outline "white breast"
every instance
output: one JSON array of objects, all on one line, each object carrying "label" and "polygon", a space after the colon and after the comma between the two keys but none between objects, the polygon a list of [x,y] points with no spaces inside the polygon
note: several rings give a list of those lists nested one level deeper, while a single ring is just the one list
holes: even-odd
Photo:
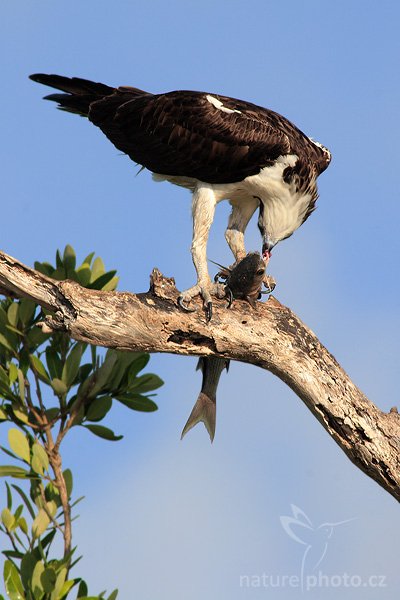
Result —
[{"label": "white breast", "polygon": [[278,241],[292,234],[302,223],[312,199],[312,193],[303,193],[297,190],[294,184],[285,183],[282,176],[284,171],[287,167],[293,167],[298,159],[296,154],[279,157],[272,166],[264,167],[259,174],[247,177],[242,182],[221,184],[210,184],[202,182],[194,178],[178,177],[157,174],[153,174],[153,180],[158,181],[166,180],[176,185],[185,187],[193,191],[201,185],[212,190],[217,203],[226,199],[238,202],[247,202],[257,196],[265,205],[265,216],[267,229],[272,239]]}]

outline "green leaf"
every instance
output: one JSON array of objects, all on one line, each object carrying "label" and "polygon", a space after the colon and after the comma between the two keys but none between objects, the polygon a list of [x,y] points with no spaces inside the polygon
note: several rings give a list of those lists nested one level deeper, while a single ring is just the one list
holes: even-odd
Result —
[{"label": "green leaf", "polygon": [[88,588],[86,582],[83,580],[81,580],[79,584],[77,595],[77,599],[79,598],[81,599],[87,596],[88,592]]},{"label": "green leaf", "polygon": [[36,356],[32,354],[29,357],[30,363],[33,369],[36,373],[40,379],[46,383],[50,383],[50,377],[45,368],[41,360]]},{"label": "green leaf", "polygon": [[4,564],[4,569],[3,574],[6,591],[10,599],[11,600],[24,600],[25,596],[23,587],[18,571],[16,567],[10,560],[6,560]]},{"label": "green leaf", "polygon": [[75,585],[76,581],[74,580],[67,580],[69,581],[65,581],[60,592],[59,598],[63,599],[66,598],[67,595],[71,588]]},{"label": "green leaf", "polygon": [[129,377],[136,377],[136,376],[148,363],[150,359],[150,355],[147,353],[139,353],[139,354],[131,364],[129,367],[128,372]]},{"label": "green leaf", "polygon": [[37,478],[31,480],[30,491],[30,496],[33,501],[38,508],[43,508],[44,501],[42,497],[43,486],[41,482]]},{"label": "green leaf", "polygon": [[32,573],[31,586],[35,600],[40,600],[45,592],[44,587],[42,583],[42,576],[45,570],[45,565],[39,559],[35,565]]},{"label": "green leaf", "polygon": [[124,437],[121,435],[116,436],[112,430],[103,426],[97,425],[86,424],[82,426],[89,430],[94,434],[99,437],[111,441],[118,441]]},{"label": "green leaf", "polygon": [[93,345],[90,345],[91,358],[92,360],[93,366],[97,364],[97,347]]},{"label": "green leaf", "polygon": [[0,325],[1,325],[5,326],[8,320],[7,318],[7,314],[3,306],[5,306],[7,302],[7,301],[1,301],[0,304]]},{"label": "green leaf", "polygon": [[118,360],[112,372],[112,385],[115,390],[122,386],[126,387],[129,379],[134,379],[138,372],[144,368],[148,362],[150,357],[149,353],[139,353],[123,351],[113,351],[116,353]]},{"label": "green leaf", "polygon": [[76,273],[78,281],[82,286],[87,287],[90,281],[91,275],[91,270],[89,264],[85,263],[76,269]]},{"label": "green leaf", "polygon": [[12,402],[11,408],[14,415],[18,420],[24,423],[25,423],[29,422],[28,415],[26,408],[19,402]]},{"label": "green leaf", "polygon": [[31,552],[26,552],[21,561],[20,569],[20,573],[23,584],[26,590],[31,584],[32,575],[36,564],[38,562],[37,551]]},{"label": "green leaf", "polygon": [[150,399],[145,396],[141,396],[140,394],[128,394],[124,395],[115,396],[117,400],[129,408],[129,409],[144,412],[153,412],[159,409],[158,408],[157,404]]},{"label": "green leaf", "polygon": [[17,550],[5,550],[1,552],[8,558],[11,559],[15,558],[16,559],[21,560],[23,556],[23,554]]},{"label": "green leaf", "polygon": [[21,369],[17,369],[17,373],[19,389],[19,395],[22,403],[24,402],[25,398],[25,379]]},{"label": "green leaf", "polygon": [[8,483],[6,482],[5,482],[7,493],[7,507],[10,511],[12,508],[12,494],[11,489]]},{"label": "green leaf", "polygon": [[90,363],[86,363],[80,366],[77,379],[81,383],[87,380],[90,374],[93,369],[93,365]]},{"label": "green leaf", "polygon": [[66,278],[66,273],[64,267],[60,267],[55,270],[52,275],[53,278],[59,281],[67,279]]},{"label": "green leaf", "polygon": [[0,466],[0,477],[11,476],[11,477],[20,478],[26,478],[29,474],[29,472],[22,468],[17,466],[11,465],[4,465]]},{"label": "green leaf", "polygon": [[45,503],[46,511],[47,509],[47,514],[51,516],[52,517],[54,517],[57,511],[57,504],[54,500],[50,500]]},{"label": "green leaf", "polygon": [[53,419],[55,419],[59,416],[60,412],[59,408],[54,407],[47,409],[45,412],[46,416],[49,421],[53,421]]},{"label": "green leaf", "polygon": [[0,408],[0,421],[3,421],[8,419],[7,414],[1,406]]},{"label": "green leaf", "polygon": [[[87,287],[91,289],[102,290],[114,280],[118,282],[118,278],[115,277],[116,271],[117,270],[112,270],[99,276],[97,279],[91,281],[91,282]],[[113,289],[115,289],[114,286]]]},{"label": "green leaf", "polygon": [[67,568],[63,567],[60,571],[57,576],[55,584],[54,589],[51,595],[50,600],[59,600],[62,588],[63,588],[66,579],[67,573]]},{"label": "green leaf", "polygon": [[54,266],[47,262],[39,263],[41,262],[35,261],[34,264],[34,269],[38,271],[43,274],[52,277],[53,273],[55,270]]},{"label": "green leaf", "polygon": [[66,394],[68,390],[68,389],[65,383],[61,380],[57,378],[53,378],[51,382],[51,385],[54,391],[57,396],[62,396]]},{"label": "green leaf", "polygon": [[24,327],[28,325],[33,318],[37,307],[36,303],[29,299],[25,298],[20,301],[19,310],[19,317]]},{"label": "green leaf", "polygon": [[6,330],[11,332],[17,334],[17,335],[22,337],[23,336],[23,332],[22,332],[18,329],[15,327],[11,325],[7,325],[6,328]]},{"label": "green leaf", "polygon": [[45,491],[45,495],[46,501],[52,501],[56,504],[57,508],[61,506],[61,501],[58,489],[54,483],[50,482],[46,485]]},{"label": "green leaf", "polygon": [[14,516],[8,508],[4,508],[1,513],[1,521],[5,527],[7,531],[11,531],[12,528],[15,522],[15,518]]},{"label": "green leaf", "polygon": [[49,548],[52,542],[56,534],[56,530],[54,527],[41,541],[41,547],[44,551],[49,545]]},{"label": "green leaf", "polygon": [[77,426],[81,424],[84,418],[84,416],[85,408],[83,404],[81,404],[76,413],[74,410],[75,418],[73,424],[73,426]]},{"label": "green leaf", "polygon": [[26,379],[29,368],[29,354],[28,349],[26,344],[24,344],[24,347],[20,350],[18,358],[19,362],[19,367],[20,369],[23,373]]},{"label": "green leaf", "polygon": [[63,366],[61,359],[57,351],[51,347],[46,347],[46,357],[47,367],[51,378],[61,378]]},{"label": "green leaf", "polygon": [[112,350],[108,350],[103,363],[94,375],[95,379],[95,385],[90,389],[89,397],[93,397],[99,393],[109,382],[110,375],[118,358],[116,352]]},{"label": "green leaf", "polygon": [[4,347],[14,355],[15,355],[15,352],[13,348],[6,337],[2,334],[0,332],[0,345],[2,345]]},{"label": "green leaf", "polygon": [[7,313],[8,322],[14,327],[17,327],[18,319],[19,304],[16,302],[12,302],[9,307]]},{"label": "green leaf", "polygon": [[48,471],[49,467],[49,459],[45,449],[40,443],[36,442],[32,445],[32,456],[31,465],[33,470],[37,473],[41,475],[46,471]]},{"label": "green leaf", "polygon": [[70,469],[66,469],[63,471],[63,475],[65,482],[67,490],[68,498],[70,498],[72,493],[73,485],[73,477],[72,473]]},{"label": "green leaf", "polygon": [[[0,382],[4,383],[3,384],[8,386],[10,380],[9,379],[9,373],[8,375],[6,371],[0,364]],[[16,366],[12,363],[10,363],[9,368],[9,370],[12,365],[15,368],[15,374],[17,369]]]},{"label": "green leaf", "polygon": [[18,506],[14,514],[14,518],[16,522],[18,521],[22,513],[23,509],[23,505],[22,504]]},{"label": "green leaf", "polygon": [[41,536],[47,528],[50,522],[50,520],[48,516],[43,508],[41,508],[38,513],[32,524],[32,533],[35,538],[37,538]]},{"label": "green leaf", "polygon": [[18,429],[13,428],[8,431],[8,440],[12,451],[30,465],[30,449],[28,440],[26,436]]},{"label": "green leaf", "polygon": [[25,518],[24,517],[20,517],[18,523],[18,525],[23,532],[23,533],[27,535],[28,533],[28,526]]},{"label": "green leaf", "polygon": [[75,269],[76,263],[76,255],[74,249],[68,244],[67,244],[64,250],[63,259],[64,265],[67,271],[67,275],[69,275],[68,271],[72,271]]},{"label": "green leaf", "polygon": [[108,598],[108,600],[114,600],[116,599],[118,594],[118,590],[116,588],[110,595]]},{"label": "green leaf", "polygon": [[105,273],[105,267],[103,261],[100,257],[97,257],[94,261],[92,267],[91,282],[93,282]]},{"label": "green leaf", "polygon": [[155,374],[149,373],[136,378],[132,384],[127,388],[131,391],[142,393],[150,391],[157,389],[163,385],[163,380]]},{"label": "green leaf", "polygon": [[83,264],[85,264],[86,263],[90,265],[92,262],[94,255],[95,257],[95,252],[92,252],[84,259]]},{"label": "green leaf", "polygon": [[56,268],[58,269],[62,269],[64,267],[60,252],[57,248],[56,255]]},{"label": "green leaf", "polygon": [[[4,399],[11,400],[11,401],[15,399],[14,395],[13,395],[8,386],[7,387],[5,386],[0,382],[0,399],[2,398]],[[4,406],[4,408],[7,414],[8,414],[6,409],[7,407],[8,406]]]},{"label": "green leaf", "polygon": [[95,398],[89,405],[86,414],[86,418],[90,421],[98,421],[102,420],[112,407],[112,398],[109,396],[104,396],[99,398]]},{"label": "green leaf", "polygon": [[43,572],[41,576],[41,582],[43,586],[44,591],[47,593],[51,593],[55,588],[57,579],[57,575],[55,569],[51,567],[47,567]]},{"label": "green leaf", "polygon": [[102,286],[102,290],[105,291],[113,291],[117,288],[119,281],[119,277],[115,276],[106,284]]},{"label": "green leaf", "polygon": [[77,342],[69,353],[63,368],[62,375],[62,381],[69,387],[72,385],[76,377],[77,377],[84,348],[84,344]]}]

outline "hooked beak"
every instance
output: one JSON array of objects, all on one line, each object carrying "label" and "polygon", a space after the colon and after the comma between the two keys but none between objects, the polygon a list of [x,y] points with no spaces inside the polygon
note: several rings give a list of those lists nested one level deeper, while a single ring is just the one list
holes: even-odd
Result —
[{"label": "hooked beak", "polygon": [[271,256],[272,249],[274,246],[274,244],[267,240],[265,240],[263,241],[262,250],[262,256],[265,262],[269,261],[269,260]]}]

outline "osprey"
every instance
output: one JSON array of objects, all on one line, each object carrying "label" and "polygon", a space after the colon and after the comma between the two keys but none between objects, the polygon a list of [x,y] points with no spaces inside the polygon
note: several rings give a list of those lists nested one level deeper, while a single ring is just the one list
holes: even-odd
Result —
[{"label": "osprey", "polygon": [[262,254],[267,264],[273,248],[278,242],[288,237],[305,221],[314,209],[318,198],[316,179],[329,165],[331,158],[329,150],[306,135],[287,119],[275,112],[248,102],[215,94],[192,91],[174,91],[162,94],[153,94],[134,87],[121,86],[117,88],[79,78],[71,78],[55,75],[33,74],[30,79],[62,91],[44,97],[58,103],[60,109],[88,117],[93,124],[97,125],[114,145],[138,164],[152,172],[155,180],[164,180],[189,189],[192,193],[193,234],[191,250],[194,265],[197,272],[197,284],[182,293],[179,299],[180,305],[188,310],[187,303],[198,294],[202,296],[209,320],[212,313],[212,295],[217,293],[218,285],[212,282],[208,273],[206,247],[216,205],[223,200],[229,200],[232,207],[225,236],[237,262],[245,256],[244,233],[250,219],[255,211],[259,210],[258,225],[262,238]]}]

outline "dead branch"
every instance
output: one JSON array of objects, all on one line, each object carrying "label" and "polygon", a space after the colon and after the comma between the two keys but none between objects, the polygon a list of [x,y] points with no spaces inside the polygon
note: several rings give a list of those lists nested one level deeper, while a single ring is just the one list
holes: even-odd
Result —
[{"label": "dead branch", "polygon": [[388,413],[382,412],[356,387],[345,372],[308,327],[288,308],[273,297],[253,310],[246,302],[236,301],[232,309],[225,310],[226,301],[216,301],[212,323],[206,323],[200,304],[196,313],[184,313],[176,305],[178,293],[173,279],[164,278],[158,270],[152,271],[150,292],[138,294],[89,290],[72,281],[55,281],[29,268],[10,256],[0,252],[0,292],[7,295],[30,298],[53,313],[42,325],[46,331],[64,331],[74,339],[121,350],[172,353],[188,355],[212,355],[249,363],[271,371],[288,385],[302,399],[313,414],[347,455],[351,461],[397,499],[400,500],[400,416],[395,409]]}]

